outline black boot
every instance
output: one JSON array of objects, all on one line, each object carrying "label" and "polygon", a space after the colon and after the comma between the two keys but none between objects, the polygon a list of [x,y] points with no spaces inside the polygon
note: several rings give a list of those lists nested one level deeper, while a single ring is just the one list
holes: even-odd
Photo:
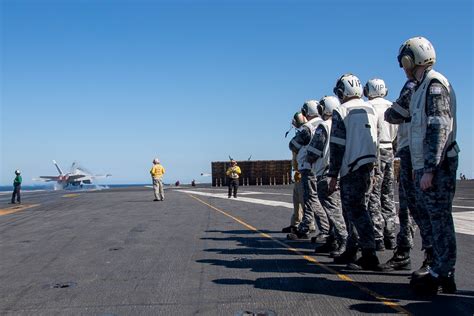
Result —
[{"label": "black boot", "polygon": [[329,253],[337,249],[337,245],[338,246],[335,240],[333,238],[332,240],[328,239],[324,244],[316,246],[315,251],[315,253]]},{"label": "black boot", "polygon": [[347,241],[345,240],[340,240],[338,244],[338,246],[335,250],[330,252],[329,257],[335,258],[340,256],[346,251]]},{"label": "black boot", "polygon": [[306,233],[301,232],[297,230],[293,233],[291,233],[287,234],[287,239],[290,240],[308,239],[309,239],[309,235]]},{"label": "black boot", "polygon": [[356,248],[348,248],[339,256],[334,257],[334,261],[333,262],[337,264],[348,264],[356,261],[358,249]]},{"label": "black boot", "polygon": [[452,294],[456,293],[457,289],[454,276],[454,271],[448,273],[448,276],[444,277],[440,277],[440,282],[442,290],[443,293],[448,294]]},{"label": "black boot", "polygon": [[282,233],[295,233],[297,231],[297,227],[295,226],[290,226],[286,227],[282,229]]},{"label": "black boot", "polygon": [[393,257],[386,262],[386,263],[379,265],[380,270],[382,271],[405,270],[410,270],[411,268],[410,252],[410,248],[400,247],[395,250]]},{"label": "black boot", "polygon": [[417,294],[422,295],[436,295],[438,292],[439,287],[441,283],[440,277],[436,277],[432,275],[432,274],[428,272],[428,273],[424,275],[417,278],[412,278],[410,282],[411,287]]},{"label": "black boot", "polygon": [[335,239],[330,236],[330,235],[322,233],[320,233],[316,236],[311,238],[311,243],[320,244],[324,244],[328,242],[328,241],[332,241]]},{"label": "black boot", "polygon": [[362,251],[362,255],[357,261],[353,263],[349,263],[347,266],[347,269],[352,270],[367,270],[378,271],[379,269],[379,261],[377,255],[376,257],[375,249],[363,249]]},{"label": "black boot", "polygon": [[424,276],[428,274],[429,273],[429,269],[433,262],[433,249],[431,248],[429,248],[425,250],[425,258],[421,267],[417,270],[412,273],[412,279],[415,278],[419,278]]},{"label": "black boot", "polygon": [[385,247],[384,240],[380,239],[379,240],[375,240],[375,246],[376,251],[384,251],[385,249]]}]

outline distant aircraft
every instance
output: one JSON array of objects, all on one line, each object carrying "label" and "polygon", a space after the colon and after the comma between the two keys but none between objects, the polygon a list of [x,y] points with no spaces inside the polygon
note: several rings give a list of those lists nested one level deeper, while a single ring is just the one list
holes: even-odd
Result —
[{"label": "distant aircraft", "polygon": [[70,185],[75,186],[81,186],[84,184],[92,184],[93,181],[100,178],[105,178],[111,176],[111,174],[101,175],[95,175],[90,172],[84,168],[79,166],[75,161],[71,167],[70,172],[64,174],[63,172],[55,160],[52,160],[59,174],[58,176],[40,176],[39,178],[33,179],[38,181],[51,182],[55,181],[62,189]]}]

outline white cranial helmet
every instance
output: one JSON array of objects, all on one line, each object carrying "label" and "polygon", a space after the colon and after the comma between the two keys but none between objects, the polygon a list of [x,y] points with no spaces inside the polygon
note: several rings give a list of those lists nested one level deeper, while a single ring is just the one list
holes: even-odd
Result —
[{"label": "white cranial helmet", "polygon": [[160,162],[161,161],[157,158],[156,157],[153,161],[154,164],[159,164]]},{"label": "white cranial helmet", "polygon": [[15,174],[17,175],[21,174],[21,171],[19,170],[15,170]]},{"label": "white cranial helmet", "polygon": [[385,83],[382,79],[375,78],[369,80],[364,87],[364,95],[368,98],[384,97],[388,94],[388,90]]},{"label": "white cranial helmet", "polygon": [[363,94],[363,89],[359,78],[354,75],[350,74],[344,74],[336,81],[336,87],[332,90],[341,101],[346,97],[357,97],[361,98]]},{"label": "white cranial helmet", "polygon": [[319,116],[318,109],[319,102],[315,100],[307,100],[303,105],[301,109],[301,114],[302,112],[303,116],[308,117]]},{"label": "white cranial helmet", "polygon": [[400,66],[408,70],[410,70],[419,65],[433,65],[436,61],[436,55],[435,50],[431,43],[427,39],[423,37],[413,37],[404,42],[399,49],[399,53],[397,58]]},{"label": "white cranial helmet", "polygon": [[322,117],[326,115],[331,116],[334,109],[340,106],[340,102],[338,98],[334,96],[324,96],[319,102],[319,113]]}]

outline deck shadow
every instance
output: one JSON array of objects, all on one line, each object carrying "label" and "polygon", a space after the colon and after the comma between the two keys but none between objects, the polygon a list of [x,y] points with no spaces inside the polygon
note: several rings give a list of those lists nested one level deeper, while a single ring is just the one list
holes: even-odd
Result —
[{"label": "deck shadow", "polygon": [[269,234],[276,233],[281,233],[281,231],[260,230],[258,232],[250,230],[226,230],[228,231],[220,230],[207,230],[204,232],[209,233],[215,233],[232,234],[236,234],[234,235],[241,234],[249,235],[252,234],[259,234],[260,232]]},{"label": "deck shadow", "polygon": [[[233,241],[239,244],[237,246],[253,248],[268,248],[283,249],[287,249],[287,248],[277,244],[274,240],[265,237],[255,236],[248,237],[240,236],[230,236],[226,237],[200,237],[201,240],[226,241]],[[294,248],[302,249],[301,253],[302,252],[308,251],[312,254],[314,254],[314,248],[315,246],[308,241],[293,241],[287,244]],[[286,251],[290,252],[289,250]]]},{"label": "deck shadow", "polygon": [[241,256],[237,256],[230,260],[212,259],[205,259],[197,260],[198,263],[201,263],[218,266],[222,266],[231,269],[245,269],[253,272],[266,273],[288,273],[313,274],[328,273],[315,264],[308,263],[305,259],[263,259]]},{"label": "deck shadow", "polygon": [[[258,278],[254,280],[231,278],[215,279],[213,282],[220,285],[252,285],[257,289],[322,295],[368,302],[349,305],[349,309],[362,313],[381,313],[386,314],[397,313],[397,311],[384,304],[368,294],[342,280],[330,280],[323,277],[299,277],[280,277]],[[474,309],[474,297],[459,297],[454,295],[420,296],[414,295],[408,284],[404,283],[384,282],[357,282],[358,284],[384,296],[388,301],[401,306],[416,315],[473,315]],[[406,304],[401,302],[406,300],[411,301],[415,300],[416,302]]]}]

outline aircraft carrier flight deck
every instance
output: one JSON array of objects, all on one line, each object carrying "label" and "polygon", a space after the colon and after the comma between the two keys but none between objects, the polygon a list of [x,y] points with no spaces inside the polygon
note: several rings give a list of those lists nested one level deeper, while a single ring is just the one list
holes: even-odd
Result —
[{"label": "aircraft carrier flight deck", "polygon": [[[83,192],[58,191],[24,193],[22,205],[8,206],[9,194],[0,195],[0,314],[5,315],[347,315],[403,313],[417,315],[474,315],[474,246],[474,181],[458,182],[453,212],[457,232],[458,258],[456,269],[458,293],[454,295],[439,295],[433,298],[417,296],[409,288],[410,271],[381,272],[349,271],[342,265],[335,265],[327,255],[316,255],[310,241],[288,241],[280,230],[288,224],[292,213],[291,186],[259,186],[241,187],[238,199],[227,198],[226,188],[182,186],[165,190],[165,201],[154,202],[151,188],[135,187]],[[412,269],[418,269],[423,259],[418,229],[412,255]],[[391,257],[392,251],[377,252],[381,262]]]}]

